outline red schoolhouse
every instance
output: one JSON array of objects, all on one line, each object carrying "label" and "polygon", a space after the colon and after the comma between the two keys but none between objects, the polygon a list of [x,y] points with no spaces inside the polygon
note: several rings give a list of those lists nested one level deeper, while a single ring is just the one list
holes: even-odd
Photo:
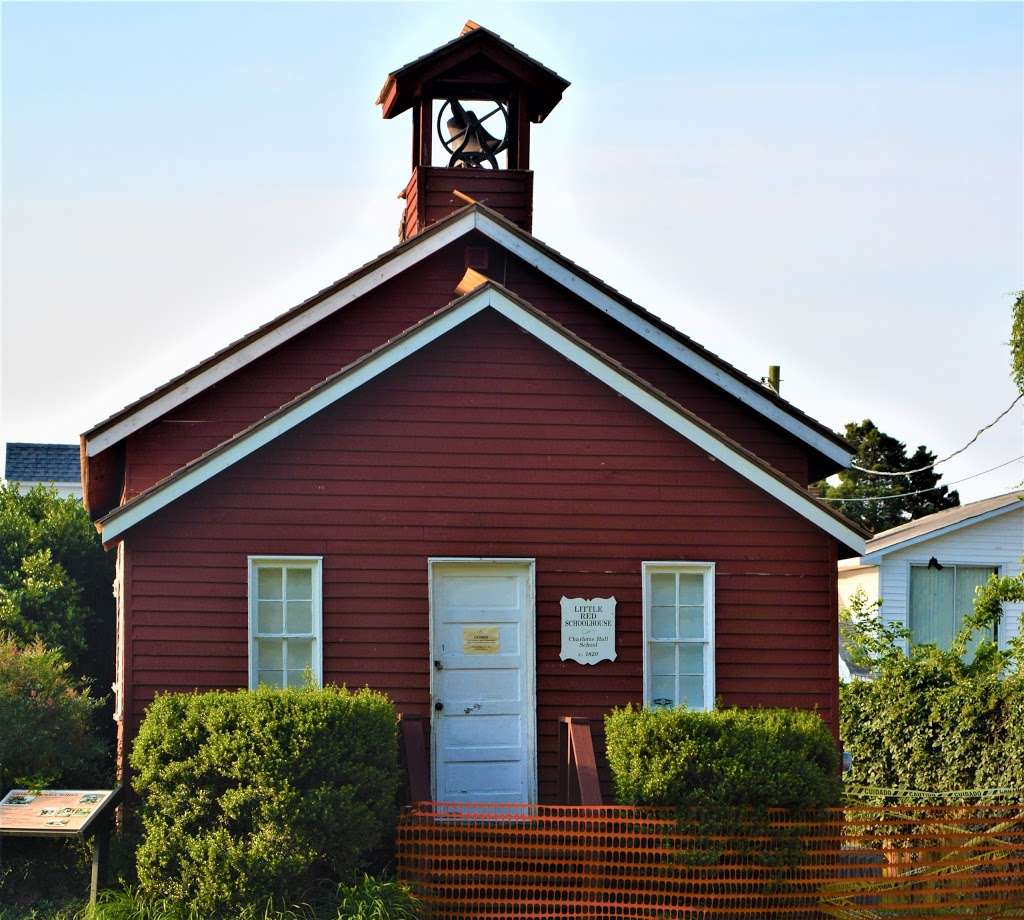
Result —
[{"label": "red schoolhouse", "polygon": [[485,28],[470,24],[460,37],[390,74],[378,100],[387,119],[411,112],[412,166],[399,245],[97,425],[81,437],[85,503],[118,560],[117,703],[122,758],[156,692],[302,684],[309,672],[317,682],[372,686],[388,693],[401,713],[431,718],[431,795],[444,801],[553,801],[557,794],[559,718],[571,715],[595,720],[623,703],[710,708],[714,703],[815,708],[837,730],[837,558],[862,553],[864,534],[809,492],[808,484],[848,465],[852,449],[835,433],[534,237],[530,131],[556,107],[569,83]]}]

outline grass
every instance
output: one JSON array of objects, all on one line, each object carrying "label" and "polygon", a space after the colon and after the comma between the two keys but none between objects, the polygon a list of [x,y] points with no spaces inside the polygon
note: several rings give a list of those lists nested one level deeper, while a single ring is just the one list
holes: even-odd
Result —
[{"label": "grass", "polygon": [[[121,879],[118,886],[101,892],[98,906],[93,911],[87,906],[91,857],[86,847],[76,841],[26,840],[13,841],[9,838],[5,843],[4,860],[0,869],[0,920],[211,920],[178,904],[148,898],[123,880],[131,869],[130,848],[127,843],[112,846],[112,877]],[[359,884],[329,888],[315,903],[292,905],[267,904],[243,909],[231,920],[415,920],[419,915],[415,902],[407,888],[397,882],[366,876]]]},{"label": "grass", "polygon": [[[245,909],[236,915],[232,920],[416,920],[418,914],[414,902],[406,888],[398,883],[366,876],[362,882],[351,886],[340,886],[317,904],[289,905],[285,906],[269,904]],[[53,920],[208,920],[195,912],[183,910],[179,905],[145,899],[137,890],[126,889],[106,893],[96,911],[91,915],[87,912],[72,918],[58,917]]]}]

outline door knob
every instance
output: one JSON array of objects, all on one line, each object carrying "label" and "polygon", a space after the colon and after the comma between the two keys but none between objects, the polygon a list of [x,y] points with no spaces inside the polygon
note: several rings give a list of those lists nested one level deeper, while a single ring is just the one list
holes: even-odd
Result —
[{"label": "door knob", "polygon": [[439,712],[443,710],[444,707],[442,702],[439,701],[434,703],[434,707],[435,711]]}]

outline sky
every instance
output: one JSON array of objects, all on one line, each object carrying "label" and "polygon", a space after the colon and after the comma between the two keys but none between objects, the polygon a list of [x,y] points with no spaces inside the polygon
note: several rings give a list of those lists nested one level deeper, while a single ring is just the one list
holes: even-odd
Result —
[{"label": "sky", "polygon": [[[3,3],[0,434],[5,440],[74,441],[89,426],[395,244],[409,168],[409,117],[384,122],[374,102],[386,73],[457,35],[467,17],[490,27],[573,82],[559,106],[533,133],[535,234],[755,378],[780,363],[783,396],[834,429],[866,417],[905,442],[949,454],[1013,402],[1007,344],[1012,292],[1024,287],[1024,8],[1021,4],[837,3],[477,4],[208,3]],[[950,483],[1024,455],[1024,411],[1019,407],[962,455],[939,468]],[[1007,490],[1024,480],[1019,461],[956,486],[965,502]]]}]

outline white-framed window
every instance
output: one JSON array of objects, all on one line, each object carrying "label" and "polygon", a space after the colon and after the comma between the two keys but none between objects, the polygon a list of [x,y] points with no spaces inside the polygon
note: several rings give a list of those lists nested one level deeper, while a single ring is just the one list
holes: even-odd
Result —
[{"label": "white-framed window", "polygon": [[713,709],[715,694],[714,663],[714,562],[644,562],[643,567],[644,705],[656,708],[685,707],[697,710]]},{"label": "white-framed window", "polygon": [[306,671],[310,670],[317,685],[322,685],[322,557],[276,557],[250,556],[249,561],[249,683],[250,690],[262,684],[274,687],[301,687],[305,685]]},{"label": "white-framed window", "polygon": [[[909,624],[912,644],[933,644],[947,651],[963,626],[965,619],[973,613],[975,592],[988,581],[993,574],[998,574],[998,567],[993,565],[929,564],[912,563],[910,567],[909,590]],[[966,651],[968,659],[973,658],[973,654],[982,638],[996,639],[996,632],[992,628],[975,633]]]}]

